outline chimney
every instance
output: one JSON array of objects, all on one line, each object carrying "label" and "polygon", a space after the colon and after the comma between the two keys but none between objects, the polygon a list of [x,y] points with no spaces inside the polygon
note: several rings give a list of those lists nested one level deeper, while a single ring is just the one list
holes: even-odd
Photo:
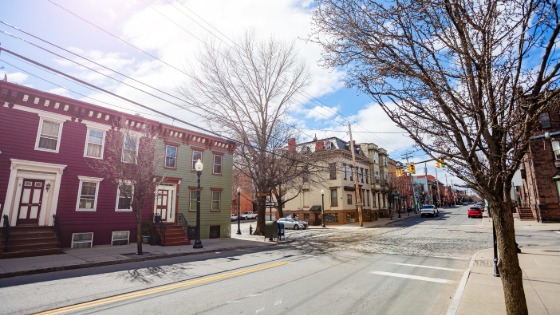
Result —
[{"label": "chimney", "polygon": [[324,150],[324,141],[317,141],[315,144],[315,152]]},{"label": "chimney", "polygon": [[296,143],[296,139],[295,138],[292,138],[288,139],[288,152],[293,153],[295,152]]}]

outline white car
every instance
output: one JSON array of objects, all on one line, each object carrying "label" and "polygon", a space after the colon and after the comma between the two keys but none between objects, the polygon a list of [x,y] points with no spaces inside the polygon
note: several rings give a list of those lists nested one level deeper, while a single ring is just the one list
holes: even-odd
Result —
[{"label": "white car", "polygon": [[420,210],[421,217],[428,216],[436,217],[439,215],[439,211],[436,206],[432,205],[423,205],[421,209]]},{"label": "white car", "polygon": [[281,223],[283,223],[285,229],[291,229],[295,230],[304,229],[308,226],[303,222],[305,221],[295,220],[293,218],[283,217],[285,218],[281,218],[276,222]]},{"label": "white car", "polygon": [[238,217],[236,214],[231,214],[231,221],[237,221]]},{"label": "white car", "polygon": [[255,219],[257,218],[257,214],[250,211],[248,211],[241,214],[241,219],[246,220]]}]

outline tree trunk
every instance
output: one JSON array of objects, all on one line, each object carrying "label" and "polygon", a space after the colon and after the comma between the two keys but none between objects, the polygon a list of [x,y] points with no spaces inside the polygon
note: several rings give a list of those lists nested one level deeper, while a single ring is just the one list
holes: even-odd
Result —
[{"label": "tree trunk", "polygon": [[265,203],[266,201],[266,197],[258,197],[257,200],[257,206],[258,212],[257,221],[257,225],[253,233],[255,235],[264,235],[264,231],[266,211]]},{"label": "tree trunk", "polygon": [[499,255],[499,260],[498,267],[502,283],[507,314],[520,314],[524,315],[528,313],[526,301],[523,287],[522,272],[519,263],[515,238],[514,221],[511,209],[511,200],[499,200],[503,198],[496,198],[495,201],[490,203],[492,217],[496,232],[496,236]]},{"label": "tree trunk", "polygon": [[142,224],[142,212],[137,210],[136,209],[135,213],[137,224],[137,231],[136,235],[137,247],[137,255],[143,255],[142,244],[142,230],[141,232]]}]

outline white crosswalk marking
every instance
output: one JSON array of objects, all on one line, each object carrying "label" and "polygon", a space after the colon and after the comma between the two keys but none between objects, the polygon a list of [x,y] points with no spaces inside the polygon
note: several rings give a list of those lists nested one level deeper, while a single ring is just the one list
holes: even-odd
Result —
[{"label": "white crosswalk marking", "polygon": [[455,271],[460,272],[464,270],[458,269],[449,268],[441,267],[430,266],[422,265],[411,264],[401,263],[389,263],[392,264],[406,266],[423,268],[434,269],[451,271]]},{"label": "white crosswalk marking", "polygon": [[379,271],[374,271],[370,272],[370,273],[378,275],[395,277],[411,279],[431,282],[442,283],[453,283],[456,281],[439,278],[435,278],[419,276],[404,274],[387,272]]}]

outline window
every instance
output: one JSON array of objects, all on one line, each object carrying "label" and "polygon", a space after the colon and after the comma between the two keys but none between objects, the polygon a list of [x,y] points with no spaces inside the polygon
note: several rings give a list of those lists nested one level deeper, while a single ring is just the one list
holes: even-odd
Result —
[{"label": "window", "polygon": [[378,171],[375,171],[375,181],[378,185],[380,182],[380,176]]},{"label": "window", "polygon": [[136,164],[136,160],[138,151],[138,139],[130,134],[126,134],[124,137],[123,144],[122,161],[126,163]]},{"label": "window", "polygon": [[165,167],[168,168],[176,168],[177,156],[177,146],[171,145],[166,145],[165,148]]},{"label": "window", "polygon": [[129,235],[130,231],[113,231],[112,234],[112,239],[111,244],[112,246],[119,245],[128,245],[129,243]]},{"label": "window", "polygon": [[330,180],[336,180],[336,163],[329,163],[329,170],[330,176]]},{"label": "window", "polygon": [[117,189],[117,206],[116,210],[119,211],[131,211],[132,202],[134,189],[131,183],[129,182],[125,182],[125,183],[118,186]]},{"label": "window", "polygon": [[88,232],[84,233],[73,233],[72,235],[72,239],[71,248],[91,248],[93,243],[93,232]]},{"label": "window", "polygon": [[91,129],[88,128],[86,138],[85,150],[84,155],[86,157],[96,158],[103,159],[103,154],[104,140],[105,132],[101,130]]},{"label": "window", "polygon": [[552,148],[554,155],[554,156],[556,160],[560,160],[560,141],[552,141]]},{"label": "window", "polygon": [[539,117],[539,119],[541,126],[542,129],[547,129],[551,128],[551,123],[550,116],[548,112],[544,112],[546,113],[542,113]]},{"label": "window", "polygon": [[78,192],[77,211],[96,211],[97,198],[99,187],[99,183],[103,180],[100,178],[95,178],[82,176],[78,176],[79,180],[80,180]]},{"label": "window", "polygon": [[353,167],[349,166],[349,180],[352,181],[353,179],[354,174],[352,173],[354,172]]},{"label": "window", "polygon": [[385,173],[384,176],[384,184],[387,185],[389,184],[388,179],[388,174]]},{"label": "window", "polygon": [[192,154],[192,161],[191,170],[195,170],[195,166],[196,162],[200,159],[202,162],[202,151],[196,150],[193,149]]},{"label": "window", "polygon": [[348,205],[352,205],[353,203],[353,198],[352,194],[347,194],[347,203]]},{"label": "window", "polygon": [[367,185],[369,182],[369,178],[368,171],[369,170],[365,169],[365,180]]},{"label": "window", "polygon": [[375,193],[373,193],[372,198],[372,208],[376,208],[377,206],[376,199],[377,201],[377,194]]},{"label": "window", "polygon": [[302,174],[302,180],[304,183],[309,182],[309,173],[306,171],[305,170]]},{"label": "window", "polygon": [[347,173],[346,164],[343,163],[343,179],[346,180],[347,178]]},{"label": "window", "polygon": [[221,191],[217,190],[213,190],[211,194],[212,198],[211,203],[211,211],[220,211],[221,203]]},{"label": "window", "polygon": [[189,192],[189,211],[196,211],[197,207],[197,190],[195,189],[191,189]]},{"label": "window", "polygon": [[366,204],[369,208],[370,204],[370,191],[368,190],[366,190],[366,194],[365,196],[366,202]]},{"label": "window", "polygon": [[363,178],[363,174],[364,170],[363,168],[360,168],[359,173],[359,179],[362,184],[364,182]]},{"label": "window", "polygon": [[330,190],[330,201],[331,207],[336,207],[338,206],[338,202],[337,189],[335,188],[331,189]]},{"label": "window", "polygon": [[377,164],[378,164],[379,156],[378,152],[374,152],[374,163]]},{"label": "window", "polygon": [[39,125],[39,130],[35,149],[39,150],[46,151],[58,152],[60,145],[60,137],[62,129],[62,122],[41,118]]},{"label": "window", "polygon": [[222,174],[222,164],[223,156],[218,154],[215,154],[214,157],[213,170],[213,174]]}]

